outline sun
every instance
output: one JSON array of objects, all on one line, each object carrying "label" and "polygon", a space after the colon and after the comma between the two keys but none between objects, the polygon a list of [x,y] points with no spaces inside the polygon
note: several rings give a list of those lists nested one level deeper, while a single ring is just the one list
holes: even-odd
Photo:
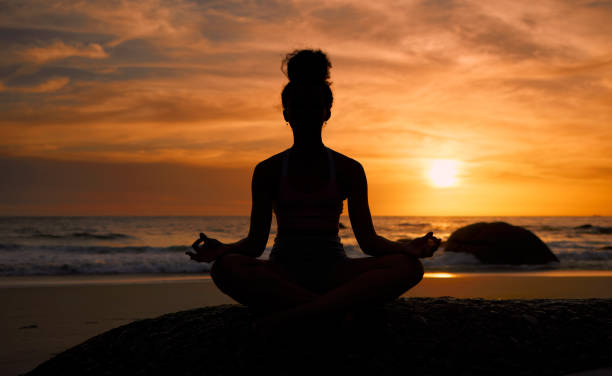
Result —
[{"label": "sun", "polygon": [[429,168],[427,171],[427,176],[434,187],[443,188],[455,186],[457,184],[457,180],[456,176],[459,163],[457,160],[451,159],[436,159],[431,161]]}]

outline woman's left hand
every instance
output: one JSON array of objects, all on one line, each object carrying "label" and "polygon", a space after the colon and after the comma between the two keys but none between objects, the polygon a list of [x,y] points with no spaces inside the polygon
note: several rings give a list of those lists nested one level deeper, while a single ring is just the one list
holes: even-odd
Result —
[{"label": "woman's left hand", "polygon": [[437,250],[441,243],[441,239],[437,238],[433,236],[433,232],[429,232],[423,237],[417,238],[411,241],[409,245],[410,250],[409,253],[419,258],[425,258],[432,257],[435,251]]}]

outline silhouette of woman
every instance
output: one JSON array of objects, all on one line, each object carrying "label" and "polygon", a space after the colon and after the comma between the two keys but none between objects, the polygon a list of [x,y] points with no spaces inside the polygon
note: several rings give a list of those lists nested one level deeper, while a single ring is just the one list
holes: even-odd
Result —
[{"label": "silhouette of woman", "polygon": [[[282,68],[290,80],[282,92],[283,115],[293,132],[294,142],[292,147],[257,164],[252,177],[252,207],[250,229],[247,237],[235,243],[225,244],[202,233],[192,246],[195,252],[186,252],[194,261],[210,263],[214,260],[210,273],[215,285],[223,292],[251,309],[257,315],[252,327],[263,336],[297,322],[326,319],[341,323],[350,322],[353,312],[394,300],[421,281],[424,271],[420,258],[431,257],[441,242],[431,232],[410,242],[395,242],[376,234],[372,221],[367,196],[367,181],[363,167],[359,162],[326,147],[321,138],[322,126],[330,118],[333,99],[329,81],[330,61],[321,50],[296,50],[285,57]],[[372,257],[348,258],[339,237],[339,221],[344,199],[347,199],[350,222],[361,251]],[[266,249],[273,211],[276,215],[277,232],[269,260],[257,259]]]}]

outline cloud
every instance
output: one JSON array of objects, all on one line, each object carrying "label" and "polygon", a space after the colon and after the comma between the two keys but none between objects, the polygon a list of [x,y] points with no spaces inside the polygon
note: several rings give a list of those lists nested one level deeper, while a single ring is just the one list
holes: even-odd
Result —
[{"label": "cloud", "polygon": [[8,87],[1,83],[0,84],[0,91],[8,91],[26,93],[44,93],[53,92],[58,90],[66,86],[71,80],[67,77],[54,77],[56,78],[51,78],[37,85],[31,86],[14,86]]},{"label": "cloud", "polygon": [[108,54],[104,50],[101,45],[94,43],[75,45],[67,45],[62,41],[56,41],[50,45],[39,47],[30,47],[23,50],[21,54],[25,61],[40,64],[55,60],[57,60],[75,56],[96,59],[108,58]]}]

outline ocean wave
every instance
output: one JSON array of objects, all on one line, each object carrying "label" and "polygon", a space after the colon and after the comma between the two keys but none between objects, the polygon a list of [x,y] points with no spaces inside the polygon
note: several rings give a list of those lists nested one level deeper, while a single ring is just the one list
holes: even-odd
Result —
[{"label": "ocean wave", "polygon": [[[207,270],[211,264],[193,262],[183,252],[191,250],[191,243],[202,229],[212,237],[227,242],[242,239],[248,230],[249,217],[151,217],[106,217],[78,218],[66,217],[42,218],[0,218],[0,275],[33,275],[147,273],[192,273]],[[612,270],[612,217],[586,218],[559,218],[536,217],[532,218],[510,218],[506,220],[531,230],[539,236],[559,259],[560,263],[540,265],[484,265],[470,254],[445,252],[443,246],[432,258],[422,259],[428,272],[479,272],[581,269],[586,270]],[[374,217],[377,233],[388,239],[413,238],[422,236],[432,230],[437,237],[446,239],[451,232],[465,225],[479,221],[491,222],[501,220],[496,217],[479,218],[447,217]],[[344,230],[339,234],[349,258],[371,257],[362,252],[351,230]],[[259,259],[267,259],[276,228],[271,226],[269,246]],[[348,218],[341,219],[350,228]]]},{"label": "ocean wave", "polygon": [[46,275],[93,274],[187,273],[209,272],[211,264],[194,262],[184,253],[191,247],[180,245],[165,247],[135,246],[121,247],[87,246],[39,246],[12,244],[0,244],[0,276]]},{"label": "ocean wave", "polygon": [[148,253],[177,253],[184,252],[192,248],[187,245],[176,245],[165,247],[141,246],[120,246],[84,245],[27,245],[12,243],[0,243],[0,251],[10,252],[13,251],[39,251],[49,253],[70,253],[93,254],[118,254],[133,253],[137,254]]},{"label": "ocean wave", "polygon": [[572,251],[565,251],[556,253],[556,257],[557,256],[561,262],[580,261],[612,261],[612,249],[594,249],[596,250]]},{"label": "ocean wave", "polygon": [[405,222],[402,222],[398,223],[398,226],[407,227],[424,227],[431,226],[431,224],[429,223],[419,223]]},{"label": "ocean wave", "polygon": [[605,226],[601,226],[589,224],[585,224],[577,226],[566,225],[566,226],[559,225],[539,224],[532,224],[521,226],[527,229],[536,233],[552,233],[567,232],[571,234],[577,234],[575,233],[584,234],[612,234],[612,227]]},{"label": "ocean wave", "polygon": [[78,233],[72,233],[70,236],[74,238],[97,239],[118,239],[131,238],[131,236],[125,234],[119,233],[107,233],[99,234],[84,232],[80,232]]},{"label": "ocean wave", "polygon": [[181,273],[206,273],[210,271],[210,264],[185,261],[184,258],[174,260],[149,260],[145,262],[113,260],[72,260],[65,262],[58,260],[54,262],[41,263],[24,261],[18,263],[8,264],[0,263],[0,276],[23,276],[46,275],[70,275],[79,274],[84,275],[107,274],[120,274]]},{"label": "ocean wave", "polygon": [[446,252],[442,250],[435,252],[433,257],[421,259],[425,267],[432,267],[436,268],[444,266],[445,267],[470,266],[471,267],[483,264],[473,255],[468,253],[452,252]]},{"label": "ocean wave", "polygon": [[576,232],[581,232],[593,234],[612,234],[612,227],[600,226],[598,226],[590,224],[579,225],[573,228],[578,231]]},{"label": "ocean wave", "polygon": [[545,225],[527,225],[523,227],[533,232],[558,232],[566,230],[570,228],[570,227],[559,226]]},{"label": "ocean wave", "polygon": [[578,248],[583,249],[589,249],[583,245],[585,244],[577,244],[577,242],[569,240],[558,240],[556,241],[552,241],[546,242],[546,245],[554,251],[559,250],[563,251],[564,250],[574,249]]},{"label": "ocean wave", "polygon": [[[152,249],[154,247],[123,247],[121,252],[106,253],[86,252],[52,252],[42,249],[23,249],[19,252],[0,252],[0,276],[92,274],[136,274],[159,273],[190,273],[209,272],[213,263],[198,263],[191,260],[183,253],[187,246],[158,248],[154,251],[144,252],[134,252],[135,248],[141,249],[145,248]],[[561,263],[534,265],[486,265],[479,262],[473,255],[465,253],[445,252],[441,250],[431,258],[422,259],[426,272],[509,272],[575,269],[588,270],[612,270],[612,251],[601,250],[577,252],[563,252],[557,253]],[[348,257],[355,258],[369,257],[356,247],[345,247]],[[267,247],[260,259],[267,259],[271,250]]]},{"label": "ocean wave", "polygon": [[125,239],[132,238],[132,236],[126,234],[120,233],[108,232],[110,233],[100,233],[84,231],[78,232],[74,232],[67,234],[59,234],[42,232],[37,229],[31,228],[24,228],[14,231],[19,234],[24,234],[26,238],[43,239],[83,239],[102,240]]}]

